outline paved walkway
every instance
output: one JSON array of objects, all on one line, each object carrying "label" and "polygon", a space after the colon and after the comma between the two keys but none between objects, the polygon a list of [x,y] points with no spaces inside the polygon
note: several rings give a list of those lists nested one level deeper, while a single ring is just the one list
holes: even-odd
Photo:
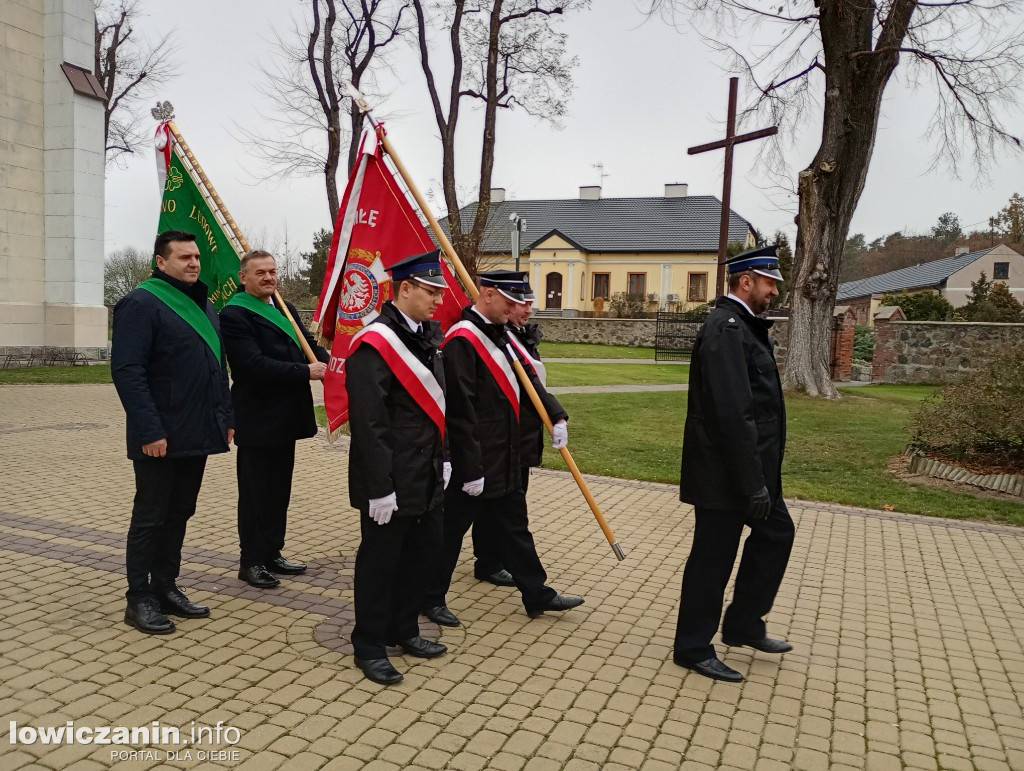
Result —
[{"label": "paved walkway", "polygon": [[[593,478],[592,488],[629,555],[617,563],[566,473],[537,472],[529,494],[535,537],[555,588],[585,595],[586,605],[557,617],[527,618],[513,591],[474,582],[467,559],[458,568],[449,602],[466,626],[440,635],[452,653],[434,661],[394,657],[407,679],[390,690],[370,684],[352,667],[346,640],[352,621],[352,565],[359,538],[356,516],[347,503],[345,446],[330,447],[320,438],[300,443],[287,555],[311,561],[310,573],[259,593],[236,580],[235,475],[231,456],[211,457],[196,516],[189,527],[181,583],[193,598],[214,607],[211,620],[183,620],[169,637],[144,637],[123,624],[123,547],[132,494],[132,468],[124,456],[122,415],[112,386],[0,386],[0,726],[40,726],[179,727],[182,745],[15,744],[0,735],[0,768],[96,769],[103,768],[399,769],[872,769],[1024,769],[1024,531],[1007,527],[923,518],[793,501],[797,544],[768,629],[797,646],[782,658],[720,646],[724,659],[748,677],[741,686],[711,682],[669,662],[682,564],[689,548],[694,519],[671,486]],[[201,728],[223,723],[241,733],[235,745],[220,741],[213,763],[198,759],[211,745],[189,746],[192,721]],[[117,751],[154,751],[142,760],[115,761]]]}]

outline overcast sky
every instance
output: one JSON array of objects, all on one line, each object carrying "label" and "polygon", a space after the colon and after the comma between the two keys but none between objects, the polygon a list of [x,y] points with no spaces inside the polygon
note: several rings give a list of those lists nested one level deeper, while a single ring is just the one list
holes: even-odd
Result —
[{"label": "overcast sky", "polygon": [[[579,61],[574,95],[561,131],[520,112],[499,112],[493,186],[507,188],[507,198],[574,198],[580,185],[603,184],[603,197],[658,196],[667,182],[688,182],[690,195],[721,195],[722,152],[688,157],[685,148],[722,137],[729,78],[724,61],[690,29],[676,30],[658,18],[647,20],[631,0],[594,0],[591,11],[570,16],[561,24]],[[173,3],[144,0],[140,32],[153,36],[174,28],[181,73],[159,95],[175,104],[177,124],[235,218],[253,239],[282,246],[286,233],[290,251],[309,250],[314,231],[330,225],[322,177],[294,178],[282,183],[254,183],[250,173],[261,169],[250,147],[241,142],[236,124],[256,125],[267,106],[258,89],[265,84],[257,64],[273,56],[272,31],[290,29],[290,17],[309,5],[279,0],[177,0]],[[912,93],[898,77],[888,89],[870,173],[850,232],[864,232],[869,239],[904,229],[926,233],[944,211],[956,212],[963,226],[982,226],[1016,192],[1024,191],[1024,156],[1004,154],[982,182],[968,166],[959,180],[943,169],[928,172],[933,153],[923,136],[933,101],[927,92]],[[439,191],[440,157],[436,126],[414,50],[397,48],[385,105],[389,138],[421,189]],[[160,200],[153,152],[149,150],[128,161],[127,168],[107,167],[106,250],[130,245],[151,249]],[[750,143],[737,148],[732,208],[767,236],[780,228],[792,235],[796,200],[780,193],[772,180],[754,168],[756,149]],[[479,123],[471,119],[460,125],[458,184],[472,190],[478,174]],[[794,171],[806,166],[817,148],[819,122],[789,140],[787,159]],[[1012,129],[1024,129],[1019,112],[1006,117]],[[601,162],[606,176],[602,181],[594,164]],[[748,84],[740,81],[741,101]]]}]

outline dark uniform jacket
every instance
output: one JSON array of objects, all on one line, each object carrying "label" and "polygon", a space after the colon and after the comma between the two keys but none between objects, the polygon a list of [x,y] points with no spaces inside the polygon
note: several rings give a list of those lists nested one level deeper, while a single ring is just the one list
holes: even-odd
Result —
[{"label": "dark uniform jacket", "polygon": [[[351,436],[349,460],[349,489],[351,506],[365,510],[370,500],[396,493],[398,508],[395,516],[418,516],[440,505],[443,499],[443,463],[446,459],[445,443],[437,426],[404,387],[375,348],[368,344],[361,344],[345,362]],[[395,332],[411,353],[432,372],[444,391],[445,375],[438,346],[443,339],[439,323],[431,321],[423,322],[421,335],[412,332],[399,311],[388,301],[382,306],[380,314],[373,323],[383,324]]]},{"label": "dark uniform jacket", "polygon": [[[225,349],[231,372],[233,404],[236,424],[235,443],[241,447],[265,446],[289,442],[314,436],[317,432],[311,391],[307,358],[301,349],[287,333],[263,317],[241,306],[227,304],[220,313]],[[326,363],[330,355],[320,346],[302,323],[294,306],[286,301],[289,310],[319,360]]]},{"label": "dark uniform jacket", "polygon": [[[537,466],[541,465],[546,430],[525,389],[521,389],[520,432],[520,461],[523,466]],[[525,327],[518,327],[510,323],[506,326],[534,359],[540,360],[539,347],[542,336],[538,324],[529,324]],[[537,390],[553,424],[563,419],[568,419],[568,414],[554,395],[542,388]],[[530,372],[530,365],[524,361],[523,366]]]},{"label": "dark uniform jacket", "polygon": [[[190,325],[153,294],[143,289],[135,289],[124,296],[115,308],[111,361],[113,381],[126,413],[127,456],[132,460],[145,458],[142,446],[166,437],[168,458],[228,452],[227,429],[234,426],[224,355],[217,361],[208,345]],[[155,269],[153,275],[185,293],[205,311],[219,337],[221,333],[217,313],[207,298],[207,286],[201,282],[189,285]]]},{"label": "dark uniform jacket", "polygon": [[782,492],[781,471],[786,435],[786,418],[781,384],[768,331],[772,323],[751,314],[739,303],[722,296],[698,334],[691,358],[687,414],[682,455],[680,497],[682,501],[710,509],[743,509],[747,498],[766,485],[774,501]]},{"label": "dark uniform jacket", "polygon": [[[447,386],[447,422],[452,456],[453,472],[450,485],[460,487],[466,482],[484,477],[483,498],[495,498],[522,491],[520,426],[514,410],[485,363],[468,340],[455,337],[446,342],[443,357]],[[504,325],[491,324],[470,306],[463,310],[460,320],[474,324],[501,350],[510,363],[507,330]],[[535,376],[530,376],[540,394],[547,393]]]}]

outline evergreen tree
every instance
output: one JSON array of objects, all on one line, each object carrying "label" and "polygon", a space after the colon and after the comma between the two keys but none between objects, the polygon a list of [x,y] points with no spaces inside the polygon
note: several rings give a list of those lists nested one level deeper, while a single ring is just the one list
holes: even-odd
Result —
[{"label": "evergreen tree", "polygon": [[1024,307],[1011,293],[1006,283],[999,281],[992,284],[987,301],[997,312],[995,321],[1009,323],[1016,323],[1024,321]]},{"label": "evergreen tree", "polygon": [[313,251],[300,254],[308,265],[308,277],[310,293],[315,297],[319,297],[321,291],[326,270],[327,260],[334,232],[322,229],[313,236]]},{"label": "evergreen tree", "polygon": [[1017,244],[1024,244],[1024,198],[1018,193],[1013,193],[1006,207],[989,219],[989,224],[997,234],[1010,243]]},{"label": "evergreen tree", "polygon": [[951,244],[961,237],[963,234],[958,216],[952,212],[947,212],[939,216],[937,223],[932,229],[932,237],[942,241],[947,244]]}]

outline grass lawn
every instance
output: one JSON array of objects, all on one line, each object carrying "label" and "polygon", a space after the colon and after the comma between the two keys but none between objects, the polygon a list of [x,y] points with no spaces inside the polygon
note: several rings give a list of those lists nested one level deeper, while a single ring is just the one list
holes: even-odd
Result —
[{"label": "grass lawn", "polygon": [[548,385],[556,386],[639,384],[687,384],[689,374],[689,365],[673,364],[611,364],[550,362],[545,364],[548,375]]},{"label": "grass lawn", "polygon": [[35,367],[0,370],[0,384],[22,383],[27,384],[49,384],[112,383],[111,372],[109,363],[84,366],[69,366]]},{"label": "grass lawn", "polygon": [[[783,483],[786,496],[874,508],[890,505],[899,512],[969,519],[985,519],[1024,525],[1024,505],[900,482],[885,471],[886,460],[903,451],[907,442],[907,428],[914,408],[934,389],[915,386],[870,386],[845,389],[843,399],[835,403],[797,395],[787,396],[788,434]],[[687,392],[568,395],[558,397],[570,414],[570,447],[580,469],[587,473],[678,484]],[[565,469],[560,456],[547,447],[543,464],[546,468]]]},{"label": "grass lawn", "polygon": [[655,354],[653,347],[640,347],[586,343],[566,343],[542,341],[540,345],[540,354],[543,359],[552,358],[614,358],[647,359],[654,360]]}]

